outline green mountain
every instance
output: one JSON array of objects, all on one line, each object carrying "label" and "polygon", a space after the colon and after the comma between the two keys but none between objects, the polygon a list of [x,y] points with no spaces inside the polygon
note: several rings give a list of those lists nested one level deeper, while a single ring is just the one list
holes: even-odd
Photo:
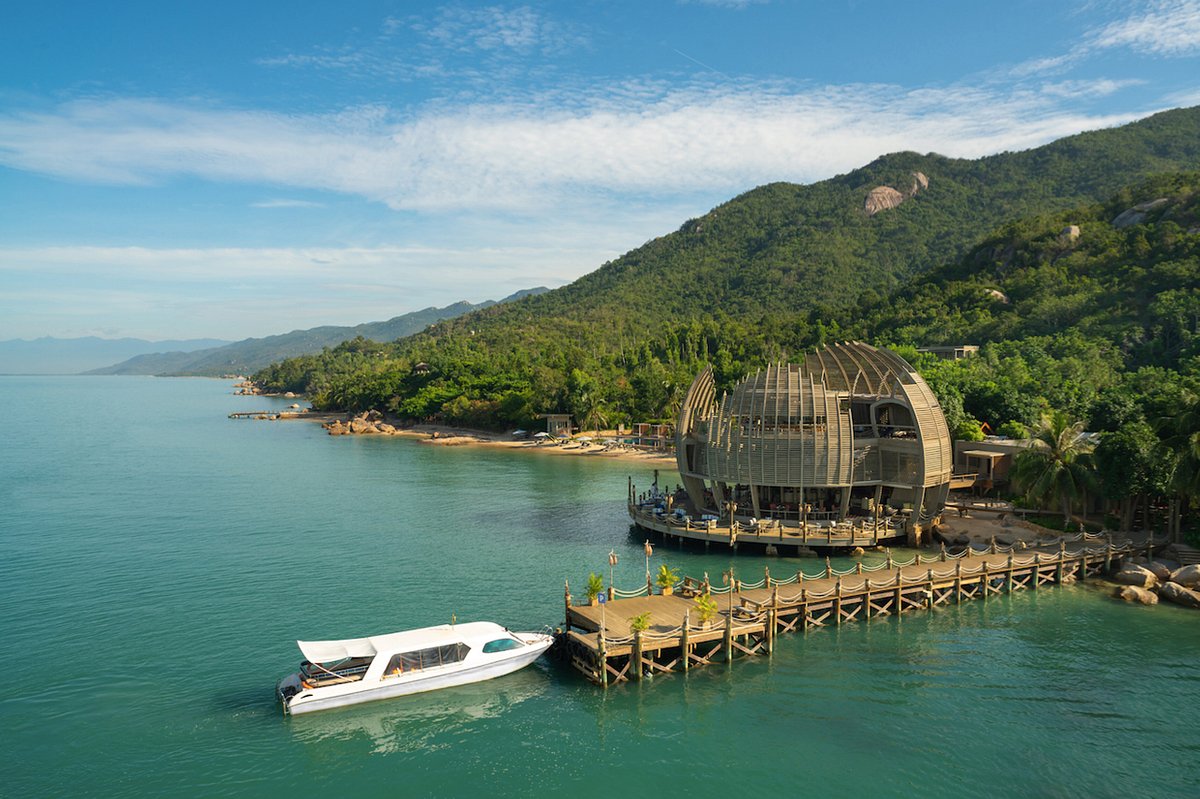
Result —
[{"label": "green mountain", "polygon": [[[249,374],[281,359],[318,352],[355,338],[364,338],[379,341],[390,341],[416,333],[432,323],[496,305],[496,300],[473,304],[463,301],[441,308],[431,307],[392,318],[386,321],[366,323],[355,326],[324,326],[261,338],[251,338],[221,346],[186,352],[177,351],[142,354],[111,366],[92,370],[88,374],[221,376],[231,374]],[[503,303],[545,292],[545,287],[518,291],[498,302]]]},{"label": "green mountain", "polygon": [[[1131,202],[1147,176],[1200,168],[1200,107],[1162,113],[1124,127],[1085,133],[1028,151],[968,160],[904,153],[889,155],[850,173],[808,186],[776,183],[747,192],[556,291],[444,321],[386,348],[358,347],[276,365],[255,376],[268,388],[308,391],[320,407],[386,408],[402,416],[495,426],[526,423],[538,412],[564,409],[589,422],[667,418],[701,363],[712,362],[719,383],[727,385],[754,367],[836,337],[861,336],[889,342],[938,343],[958,334],[999,342],[1034,332],[1000,313],[1009,329],[949,325],[951,308],[927,306],[921,318],[905,320],[897,305],[920,288],[928,275],[944,282],[981,271],[997,282],[990,254],[1000,244],[1001,263],[1026,228],[1040,231],[1046,215],[1073,217]],[[1051,323],[1074,318],[1053,307],[1072,291],[1045,274],[1033,289],[1045,296],[1043,334],[1062,332]],[[999,424],[1034,412],[1026,407],[995,421]],[[1110,220],[1090,219],[1088,225],[1113,227]],[[1112,354],[1125,368],[1125,352],[1118,347]]]}]

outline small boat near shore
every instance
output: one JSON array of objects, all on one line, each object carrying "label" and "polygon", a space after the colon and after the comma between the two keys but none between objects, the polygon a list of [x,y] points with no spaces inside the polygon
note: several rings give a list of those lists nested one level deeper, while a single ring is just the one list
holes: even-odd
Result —
[{"label": "small boat near shore", "polygon": [[493,622],[473,622],[463,624],[443,625],[364,638],[314,642],[296,641],[305,659],[299,671],[282,679],[276,689],[286,714],[297,714],[395,697],[486,680],[514,672],[532,663],[554,643],[550,633],[514,632]]}]

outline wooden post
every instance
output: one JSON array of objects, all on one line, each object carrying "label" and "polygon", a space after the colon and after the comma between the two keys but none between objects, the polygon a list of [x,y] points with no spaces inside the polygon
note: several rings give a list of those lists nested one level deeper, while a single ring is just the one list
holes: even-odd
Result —
[{"label": "wooden post", "polygon": [[771,585],[771,579],[769,570],[769,566],[764,566],[764,586],[770,589]]},{"label": "wooden post", "polygon": [[1112,549],[1113,551],[1112,537],[1110,533],[1107,537],[1105,556],[1105,564],[1104,569],[1106,575],[1111,573]]},{"label": "wooden post", "polygon": [[689,648],[689,638],[690,610],[685,610],[681,635],[680,652],[682,664],[682,669],[686,672],[689,668],[690,653]]},{"label": "wooden post", "polygon": [[889,571],[893,566],[893,561],[892,554],[890,548],[885,548],[886,556],[886,567]]},{"label": "wooden post", "polygon": [[631,656],[631,665],[630,669],[633,680],[641,681],[642,677],[642,651],[641,630],[634,630],[633,641]]},{"label": "wooden post", "polygon": [[895,588],[894,611],[897,616],[902,615],[903,607],[903,580],[901,567],[897,566],[895,578],[896,582]]},{"label": "wooden post", "polygon": [[1056,575],[1056,582],[1060,585],[1062,584],[1064,575],[1064,565],[1066,553],[1065,541],[1060,539],[1060,550],[1058,560]]},{"label": "wooden post", "polygon": [[956,604],[961,604],[962,598],[962,586],[961,584],[962,560],[956,561],[955,580],[955,586]]},{"label": "wooden post", "polygon": [[835,597],[834,602],[835,622],[836,626],[840,626],[842,621],[841,607],[842,605],[842,581],[840,575],[837,579],[835,586]]},{"label": "wooden post", "polygon": [[856,565],[856,574],[861,575],[863,574],[863,568],[861,560],[859,560]]},{"label": "wooden post", "polygon": [[809,624],[809,617],[807,605],[807,589],[802,587],[800,597],[801,603],[798,610],[801,615],[801,622],[803,631],[807,632]]},{"label": "wooden post", "polygon": [[1013,579],[1014,557],[1011,551],[1008,556],[1006,580],[1006,591],[1011,594],[1013,590]]},{"label": "wooden post", "polygon": [[572,598],[569,589],[569,581],[564,580],[564,592],[565,614],[564,630],[569,633],[571,628],[570,611]]},{"label": "wooden post", "polygon": [[865,597],[864,596],[865,605],[865,618],[870,621],[871,615],[871,582],[869,577],[864,579]]},{"label": "wooden post", "polygon": [[1033,587],[1035,591],[1039,588],[1040,576],[1040,552],[1035,551],[1034,556],[1033,581]]},{"label": "wooden post", "polygon": [[826,560],[826,578],[833,578],[833,572],[830,561],[830,559],[827,555]]},{"label": "wooden post", "polygon": [[927,569],[927,601],[928,609],[932,610],[934,606],[933,579],[932,568]]},{"label": "wooden post", "polygon": [[766,646],[768,655],[772,654],[774,642],[778,599],[778,589],[777,587],[772,590],[771,604],[767,611],[765,622]]},{"label": "wooden post", "polygon": [[601,685],[607,689],[608,683],[607,656],[605,640],[603,634],[603,630],[597,634],[598,644],[598,653],[601,681]]},{"label": "wooden post", "polygon": [[996,554],[997,548],[996,537],[993,535],[990,542],[990,554]]},{"label": "wooden post", "polygon": [[940,560],[944,563],[947,559],[947,554],[945,542],[944,541],[940,543]]},{"label": "wooden post", "polygon": [[988,561],[985,559],[982,564],[981,581],[983,589],[983,596],[985,601],[989,598],[991,591],[990,581],[988,575]]},{"label": "wooden post", "polygon": [[733,655],[732,637],[732,612],[731,610],[728,616],[727,614],[724,635],[724,646],[726,662],[731,663]]}]

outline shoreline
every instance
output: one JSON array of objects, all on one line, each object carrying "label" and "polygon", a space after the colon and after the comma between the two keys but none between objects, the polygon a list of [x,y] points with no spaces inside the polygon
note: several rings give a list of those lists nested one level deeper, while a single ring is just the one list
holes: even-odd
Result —
[{"label": "shoreline", "polygon": [[[339,432],[330,431],[330,435],[381,437],[399,437],[413,439],[432,446],[471,446],[526,451],[558,456],[580,456],[613,459],[642,464],[655,468],[675,468],[677,463],[674,453],[639,450],[624,447],[614,448],[588,443],[577,446],[565,446],[561,444],[540,444],[534,439],[513,439],[509,434],[438,424],[421,424],[403,427],[394,425],[385,418],[380,421],[384,429],[351,430],[349,424],[362,416],[347,415],[343,412],[323,412],[308,410],[282,410],[262,413],[253,412],[238,414],[244,418],[267,418],[316,422],[327,428],[338,424]],[[602,438],[617,437],[615,431],[598,431],[597,436]]]}]

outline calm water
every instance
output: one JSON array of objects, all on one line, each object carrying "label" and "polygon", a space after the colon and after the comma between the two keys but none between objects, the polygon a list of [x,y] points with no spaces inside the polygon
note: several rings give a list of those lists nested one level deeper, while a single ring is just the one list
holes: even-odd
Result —
[{"label": "calm water", "polygon": [[[462,619],[493,619],[517,628],[560,623],[564,577],[580,588],[588,570],[602,570],[610,548],[622,555],[616,583],[629,589],[643,579],[644,557],[622,514],[629,466],[605,460],[429,446],[406,440],[331,438],[313,423],[230,421],[225,414],[282,403],[232,396],[229,382],[184,379],[0,377],[6,427],[0,440],[0,627],[6,688],[0,698],[0,795],[172,795],[518,796],[765,795],[961,796],[991,785],[996,796],[1200,796],[1200,613],[1122,605],[1086,587],[1059,589],[781,639],[775,655],[603,691],[549,662],[489,683],[298,718],[283,718],[272,692],[275,681],[298,664],[295,638],[349,637]],[[720,574],[730,558],[661,548],[654,555],[690,574]],[[735,563],[750,580],[768,564],[781,575],[801,561],[748,557]],[[649,484],[649,470],[632,467],[636,483]]]}]

